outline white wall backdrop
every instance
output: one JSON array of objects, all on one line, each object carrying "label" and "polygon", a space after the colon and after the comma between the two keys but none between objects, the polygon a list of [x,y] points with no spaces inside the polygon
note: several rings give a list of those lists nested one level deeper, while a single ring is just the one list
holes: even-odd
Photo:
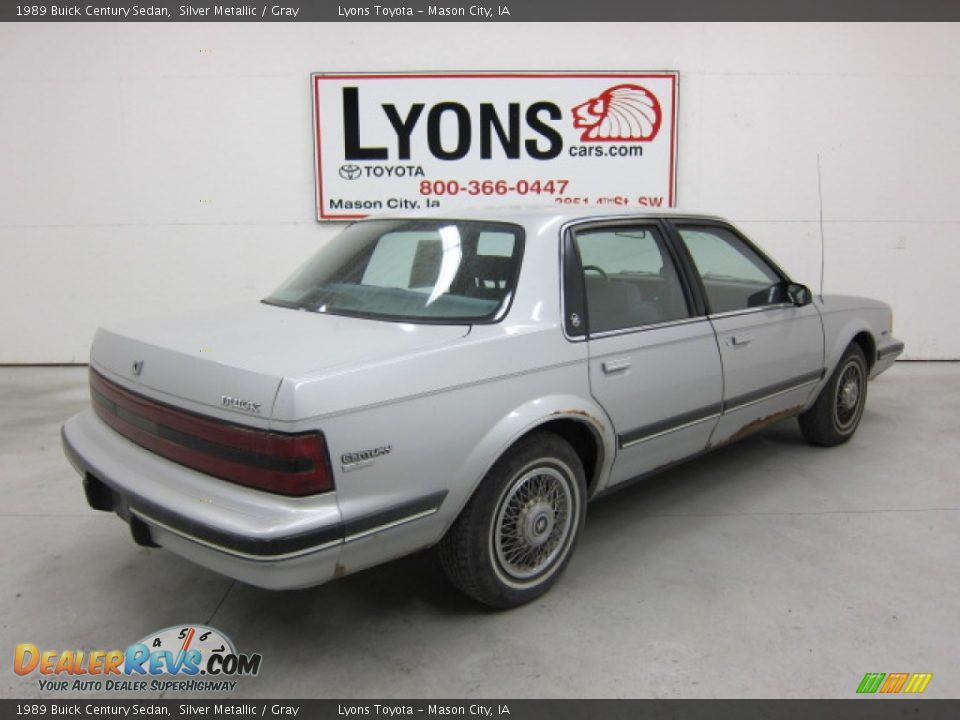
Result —
[{"label": "white wall backdrop", "polygon": [[906,358],[960,359],[960,240],[960,133],[960,26],[948,24],[512,24],[123,25],[119,24],[0,25],[0,363],[85,363],[91,335],[99,322],[263,297],[339,226],[315,223],[310,81],[311,71],[446,70],[675,70],[680,72],[678,197],[681,207],[717,212],[738,223],[799,279],[817,287],[820,263],[816,155],[822,154],[827,291],[874,295],[895,305],[895,333],[907,343]]}]

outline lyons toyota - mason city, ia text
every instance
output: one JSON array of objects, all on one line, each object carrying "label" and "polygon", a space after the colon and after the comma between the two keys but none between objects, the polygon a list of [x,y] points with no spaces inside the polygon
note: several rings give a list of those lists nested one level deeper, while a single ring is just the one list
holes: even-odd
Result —
[{"label": "lyons toyota - mason city, ia text", "polygon": [[455,7],[436,5],[429,5],[426,10],[415,10],[409,6],[385,6],[379,5],[346,7],[338,5],[338,15],[345,18],[376,17],[394,18],[402,16],[412,17],[418,15],[445,17],[459,16],[464,17],[468,16],[478,18],[492,18],[496,16],[510,16],[509,6],[503,5],[495,7],[475,5],[467,7]]}]

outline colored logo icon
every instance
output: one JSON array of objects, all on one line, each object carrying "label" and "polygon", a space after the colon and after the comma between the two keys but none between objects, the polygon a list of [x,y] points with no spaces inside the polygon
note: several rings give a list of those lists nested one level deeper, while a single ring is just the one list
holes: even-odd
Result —
[{"label": "colored logo icon", "polygon": [[866,673],[855,691],[859,694],[896,694],[900,693],[915,694],[923,693],[933,676],[933,673]]},{"label": "colored logo icon", "polygon": [[648,90],[640,85],[624,84],[609,88],[598,96],[572,108],[575,128],[583,129],[580,140],[586,142],[611,141],[648,141],[654,139],[660,128],[662,117],[661,107],[656,97]]}]

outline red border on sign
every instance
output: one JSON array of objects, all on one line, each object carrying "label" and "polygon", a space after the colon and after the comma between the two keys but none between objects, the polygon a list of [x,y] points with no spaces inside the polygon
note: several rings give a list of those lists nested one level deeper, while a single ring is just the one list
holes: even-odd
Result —
[{"label": "red border on sign", "polygon": [[676,191],[676,166],[677,128],[678,124],[677,117],[677,80],[678,76],[673,73],[671,84],[672,91],[671,128],[670,159],[670,175],[668,207],[674,207],[674,199]]},{"label": "red border on sign", "polygon": [[638,78],[667,79],[671,81],[671,112],[670,165],[668,189],[668,206],[673,208],[676,188],[677,87],[678,72],[646,73],[613,72],[601,73],[536,73],[513,72],[509,73],[316,73],[312,74],[314,101],[315,154],[315,166],[317,213],[317,220],[353,220],[365,218],[365,214],[324,215],[320,113],[319,84],[322,79],[340,80],[383,79],[469,79],[476,78],[499,79],[518,79],[531,78],[538,79],[579,78],[595,79]]}]

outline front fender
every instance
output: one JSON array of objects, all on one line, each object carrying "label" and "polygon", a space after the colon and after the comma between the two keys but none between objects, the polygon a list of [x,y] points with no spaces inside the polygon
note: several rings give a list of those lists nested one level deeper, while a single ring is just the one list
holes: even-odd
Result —
[{"label": "front fender", "polygon": [[[862,297],[837,295],[828,295],[817,301],[824,327],[825,349],[825,366],[828,376],[835,369],[845,349],[858,334],[865,332],[871,337],[874,347],[880,344],[881,338],[891,332],[891,309],[886,303]],[[876,356],[866,358],[871,365],[876,361]]]},{"label": "front fender", "polygon": [[[826,335],[825,366],[827,370],[827,376],[832,374],[844,352],[855,337],[862,332],[867,332],[876,340],[873,330],[868,322],[861,318],[855,318],[847,320],[833,332],[832,336]],[[872,364],[875,359],[868,357],[867,361]]]},{"label": "front fender", "polygon": [[[862,315],[854,315],[843,312],[836,312],[823,315],[825,343],[824,375],[819,384],[812,393],[808,402],[808,407],[813,404],[823,388],[829,381],[846,349],[857,335],[864,332],[870,334],[875,347],[878,334],[867,318]],[[876,357],[867,357],[868,366],[874,364]]]}]

